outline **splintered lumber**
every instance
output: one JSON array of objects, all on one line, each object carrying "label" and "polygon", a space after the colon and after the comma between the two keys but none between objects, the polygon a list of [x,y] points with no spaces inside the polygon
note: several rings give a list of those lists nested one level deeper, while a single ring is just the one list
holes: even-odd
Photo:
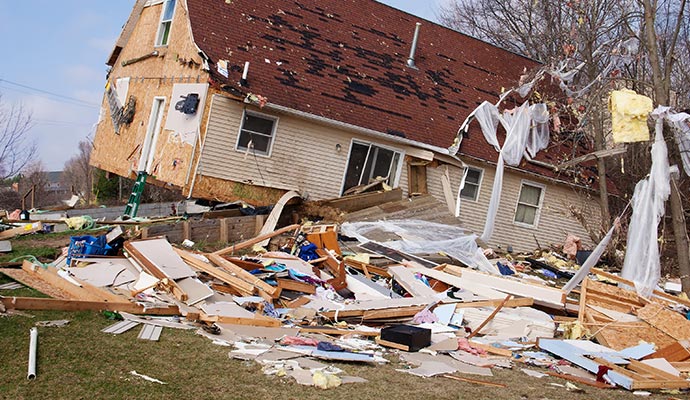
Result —
[{"label": "splintered lumber", "polygon": [[322,249],[317,249],[316,252],[318,256],[326,257],[326,260],[322,263],[327,266],[330,272],[335,277],[326,281],[336,290],[340,290],[347,287],[345,266],[344,262],[337,260],[329,251]]},{"label": "splintered lumber", "polygon": [[16,236],[30,234],[42,230],[43,226],[41,222],[32,222],[34,223],[29,223],[21,227],[14,228],[10,229],[0,232],[0,240],[12,238]]},{"label": "splintered lumber", "polygon": [[318,248],[335,251],[338,255],[342,255],[342,252],[338,243],[337,231],[333,230],[328,230],[319,232],[315,231],[307,233],[306,237],[308,241],[316,245]]},{"label": "splintered lumber", "polygon": [[443,270],[449,273],[507,294],[512,294],[512,296],[533,298],[535,304],[557,309],[561,309],[564,307],[566,295],[560,290],[546,286],[522,282],[515,280],[476,271],[471,269],[450,265],[446,265]]},{"label": "splintered lumber", "polygon": [[400,251],[376,242],[371,241],[359,245],[359,247],[380,255],[394,261],[401,263],[404,261],[414,261],[425,267],[432,268],[438,265],[438,264],[417,256]]},{"label": "splintered lumber", "polygon": [[472,383],[481,385],[485,386],[489,386],[502,388],[506,388],[508,386],[505,384],[497,383],[479,380],[477,379],[461,377],[455,375],[445,374],[444,373],[443,377],[458,381]]},{"label": "splintered lumber", "polygon": [[507,301],[513,296],[509,294],[505,298],[493,311],[471,334],[467,338],[468,340],[472,338],[478,334],[496,315],[499,311],[503,308]]},{"label": "splintered lumber", "polygon": [[37,266],[26,260],[24,260],[22,268],[27,274],[35,278],[43,281],[49,285],[69,294],[70,298],[75,300],[98,301],[105,301],[118,303],[126,300],[125,298],[100,289],[82,282],[82,288],[76,285],[59,276],[55,267],[51,266],[44,268]]},{"label": "splintered lumber", "polygon": [[221,269],[199,259],[189,252],[184,250],[175,248],[174,249],[181,258],[195,269],[202,271],[228,285],[232,287],[244,295],[252,295],[254,292],[254,286],[251,284]]},{"label": "splintered lumber", "polygon": [[414,272],[409,268],[402,266],[388,267],[389,272],[393,277],[407,292],[416,297],[433,297],[439,294],[414,276]]},{"label": "splintered lumber", "polygon": [[[627,280],[621,277],[596,268],[592,268],[591,272],[597,275],[600,275],[606,278],[629,286],[634,287],[634,282]],[[679,297],[669,294],[659,290],[654,290],[653,295],[659,298],[669,301],[673,303],[678,303],[690,307],[690,300],[683,299]]]},{"label": "splintered lumber", "polygon": [[263,234],[243,242],[238,243],[233,245],[219,250],[213,253],[215,255],[223,255],[228,253],[232,253],[245,248],[250,247],[263,241],[285,233],[290,231],[294,231],[300,228],[302,226],[298,224],[293,224],[269,233]]},{"label": "splintered lumber", "polygon": [[340,309],[336,310],[328,310],[319,312],[319,314],[332,319],[336,317],[341,318],[359,316],[363,316],[365,312],[375,310],[386,310],[384,309],[397,310],[394,312],[400,312],[401,309],[410,308],[420,309],[417,307],[422,305],[422,309],[430,304],[437,302],[435,298],[428,298],[413,297],[409,298],[386,299],[365,301],[356,303],[346,304]]},{"label": "splintered lumber", "polygon": [[488,353],[505,357],[512,357],[512,351],[508,349],[500,348],[487,344],[474,341],[469,341],[469,343],[472,347],[484,350]]},{"label": "splintered lumber", "polygon": [[177,306],[149,308],[145,308],[137,304],[129,302],[121,302],[117,303],[113,302],[95,301],[73,300],[45,298],[15,297],[8,298],[2,297],[0,299],[7,309],[26,310],[49,310],[72,311],[100,311],[104,310],[111,311],[126,312],[134,314],[161,315],[179,315],[180,312]]},{"label": "splintered lumber", "polygon": [[555,377],[574,382],[602,389],[612,389],[616,387],[615,385],[610,385],[603,382],[599,382],[595,380],[588,379],[578,376],[560,373],[548,370],[545,370],[540,372],[542,372],[550,376]]},{"label": "splintered lumber", "polygon": [[[1,268],[0,273],[1,273],[15,280],[44,294],[54,298],[65,299],[71,299],[72,297],[69,293],[48,283],[44,280],[37,277],[21,269],[9,268]],[[20,261],[19,266],[23,265]]]},{"label": "splintered lumber", "polygon": [[[125,242],[124,247],[131,257],[136,262],[149,273],[156,278],[157,278],[164,282],[169,291],[179,300],[183,302],[188,301],[188,296],[180,286],[165,272],[150,260],[135,247],[132,246],[132,242]],[[193,271],[192,269],[192,275],[196,275]],[[185,262],[180,259],[180,262],[184,263]]]},{"label": "splintered lumber", "polygon": [[206,256],[214,264],[226,270],[240,279],[250,284],[259,290],[260,294],[263,292],[271,298],[277,298],[279,294],[279,289],[264,282],[260,279],[216,253],[211,253]]},{"label": "splintered lumber", "polygon": [[663,358],[670,362],[681,362],[690,359],[690,341],[686,340],[679,341],[675,341],[668,345],[661,348],[657,351],[645,358]]},{"label": "splintered lumber", "polygon": [[263,327],[279,327],[282,325],[281,321],[273,318],[258,314],[254,314],[254,318],[241,317],[208,315],[202,312],[200,316],[199,320],[203,322],[214,323],[218,323],[238,325],[258,326]]},{"label": "splintered lumber", "polygon": [[[506,299],[496,299],[492,300],[475,301],[456,303],[456,309],[467,308],[490,307],[495,307],[504,302]],[[515,299],[511,299],[506,302],[503,307],[505,308],[526,307],[531,307],[534,303],[533,299],[529,298],[517,298]]]},{"label": "splintered lumber", "polygon": [[363,272],[366,273],[378,275],[384,277],[389,278],[392,276],[388,273],[387,269],[383,268],[370,264],[365,263],[354,259],[349,257],[347,257],[343,260],[346,265]]},{"label": "splintered lumber", "polygon": [[312,294],[316,293],[316,287],[310,284],[290,279],[277,278],[276,280],[279,288],[286,290],[291,290],[309,294]]},{"label": "splintered lumber", "polygon": [[410,350],[409,346],[402,344],[393,342],[386,340],[380,338],[380,336],[376,336],[378,337],[375,337],[375,343],[379,345],[404,351],[408,351]]},{"label": "splintered lumber", "polygon": [[336,208],[348,213],[376,206],[394,201],[398,201],[402,199],[402,190],[397,188],[389,191],[368,192],[354,195],[349,195],[334,199],[321,201],[320,204],[329,207]]},{"label": "splintered lumber", "polygon": [[637,311],[637,316],[644,321],[668,335],[676,340],[690,339],[690,322],[679,313],[668,309],[663,305],[656,303],[650,303]]}]

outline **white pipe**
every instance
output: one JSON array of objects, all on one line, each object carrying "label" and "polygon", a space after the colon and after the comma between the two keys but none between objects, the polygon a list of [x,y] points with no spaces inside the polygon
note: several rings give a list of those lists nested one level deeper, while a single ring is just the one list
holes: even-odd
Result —
[{"label": "white pipe", "polygon": [[36,358],[37,338],[38,332],[36,327],[30,328],[30,342],[29,355],[28,370],[27,379],[32,380],[36,378]]},{"label": "white pipe", "polygon": [[249,61],[246,61],[244,65],[243,73],[242,76],[242,80],[246,81],[247,80],[249,65],[250,65]]}]

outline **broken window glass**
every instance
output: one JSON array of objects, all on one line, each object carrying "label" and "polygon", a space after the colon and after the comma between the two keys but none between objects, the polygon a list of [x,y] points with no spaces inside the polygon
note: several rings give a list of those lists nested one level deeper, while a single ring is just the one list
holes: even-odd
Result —
[{"label": "broken window glass", "polygon": [[474,201],[478,199],[480,185],[482,174],[482,170],[477,168],[467,167],[467,175],[465,179],[465,184],[460,194],[461,198],[468,199]]},{"label": "broken window glass", "polygon": [[393,187],[396,183],[401,156],[399,152],[367,143],[353,142],[351,149],[342,192],[359,185],[370,183],[371,180],[378,178],[386,178],[385,183]]},{"label": "broken window glass", "polygon": [[523,182],[522,184],[517,206],[514,220],[516,223],[520,223],[532,226],[536,225],[537,216],[540,208],[543,189],[542,187],[537,186]]},{"label": "broken window glass", "polygon": [[262,115],[246,112],[245,113],[237,144],[237,150],[251,150],[256,154],[269,155],[275,127],[277,119]]}]

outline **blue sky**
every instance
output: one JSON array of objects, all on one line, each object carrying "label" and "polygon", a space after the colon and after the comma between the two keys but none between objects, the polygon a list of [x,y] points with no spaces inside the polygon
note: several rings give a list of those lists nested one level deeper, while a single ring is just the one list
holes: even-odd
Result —
[{"label": "blue sky", "polygon": [[[79,141],[93,135],[93,124],[97,121],[105,80],[106,67],[105,62],[134,4],[134,0],[63,0],[59,1],[37,0],[24,1],[0,0],[0,64],[0,91],[3,103],[21,104],[33,113],[34,125],[30,133],[38,144],[39,154],[46,170],[61,170],[65,161],[74,155]],[[429,20],[435,20],[439,5],[449,0],[382,0],[382,2]]]}]

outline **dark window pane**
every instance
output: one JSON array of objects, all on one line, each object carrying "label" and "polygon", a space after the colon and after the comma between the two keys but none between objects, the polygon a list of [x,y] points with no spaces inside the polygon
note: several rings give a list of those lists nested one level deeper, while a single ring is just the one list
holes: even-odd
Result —
[{"label": "dark window pane", "polygon": [[527,185],[522,185],[519,201],[519,203],[522,203],[534,206],[538,206],[541,194],[541,188],[533,186]]},{"label": "dark window pane", "polygon": [[369,178],[374,179],[378,177],[387,177],[390,171],[391,167],[391,162],[393,158],[394,152],[386,149],[378,148],[377,155],[374,168],[372,173]]},{"label": "dark window pane", "polygon": [[536,214],[537,208],[521,204],[519,204],[517,208],[515,218],[515,222],[526,223],[524,224],[534,225]]},{"label": "dark window pane", "polygon": [[478,186],[475,185],[466,181],[464,186],[461,192],[461,197],[472,200],[476,200],[477,196]]},{"label": "dark window pane", "polygon": [[468,182],[473,183],[478,185],[480,181],[481,175],[481,170],[470,168],[469,167],[468,172],[466,178],[466,182]]},{"label": "dark window pane", "polygon": [[252,131],[262,133],[266,135],[272,135],[274,120],[270,119],[262,118],[254,115],[246,114],[245,120],[243,125],[243,129]]},{"label": "dark window pane", "polygon": [[343,190],[343,192],[350,188],[358,185],[360,178],[366,159],[369,149],[368,145],[357,143],[353,143],[349,158],[346,174]]}]

